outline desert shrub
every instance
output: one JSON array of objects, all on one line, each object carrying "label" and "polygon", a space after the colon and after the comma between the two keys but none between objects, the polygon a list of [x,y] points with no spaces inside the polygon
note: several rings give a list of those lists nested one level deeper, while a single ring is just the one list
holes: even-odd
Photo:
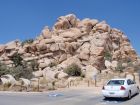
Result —
[{"label": "desert shrub", "polygon": [[21,66],[22,65],[22,61],[23,59],[20,54],[16,53],[11,57],[11,59],[13,62],[15,66],[19,66],[20,65]]},{"label": "desert shrub", "polygon": [[23,46],[26,44],[32,44],[34,40],[35,39],[26,39],[28,40],[24,40],[21,44]]},{"label": "desert shrub", "polygon": [[12,73],[11,72],[9,68],[9,66],[8,68],[5,64],[1,63],[0,64],[0,76],[8,74]]},{"label": "desert shrub", "polygon": [[17,65],[13,67],[8,67],[7,65],[0,63],[0,76],[8,74],[10,74],[16,78],[14,79],[18,79],[17,80],[22,77],[24,78],[31,79],[33,75],[32,74],[33,70],[34,70],[31,65],[30,66],[27,62],[23,61],[22,64],[23,65]]},{"label": "desert shrub", "polygon": [[82,72],[80,67],[79,66],[75,64],[73,64],[69,65],[65,70],[64,68],[64,72],[68,74],[70,76],[81,76]]},{"label": "desert shrub", "polygon": [[110,61],[112,60],[112,54],[109,52],[107,50],[104,54],[104,59]]},{"label": "desert shrub", "polygon": [[18,80],[20,78],[24,78],[31,79],[32,77],[32,69],[28,67],[20,66],[15,67],[11,68],[11,74]]}]

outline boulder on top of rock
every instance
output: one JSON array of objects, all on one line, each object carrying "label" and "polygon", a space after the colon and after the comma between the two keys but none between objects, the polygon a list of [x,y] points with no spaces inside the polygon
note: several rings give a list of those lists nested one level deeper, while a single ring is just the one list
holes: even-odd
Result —
[{"label": "boulder on top of rock", "polygon": [[20,42],[17,40],[9,42],[6,44],[6,48],[4,49],[8,50],[12,50],[15,49],[15,48],[20,46]]},{"label": "boulder on top of rock", "polygon": [[52,35],[50,30],[47,25],[42,31],[41,35],[42,35],[44,39],[48,39],[51,38]]},{"label": "boulder on top of rock", "polygon": [[71,14],[68,15],[59,17],[57,20],[57,21],[54,26],[55,29],[57,30],[61,30],[68,29],[72,27],[75,27],[77,23],[77,19],[75,15]]},{"label": "boulder on top of rock", "polygon": [[82,34],[80,30],[76,28],[73,28],[69,29],[66,31],[60,34],[59,36],[62,36],[64,38],[69,38],[76,39],[81,36],[82,36]]},{"label": "boulder on top of rock", "polygon": [[96,23],[95,29],[98,30],[102,30],[104,32],[110,32],[110,26],[108,24],[107,25],[105,21],[103,21],[101,22],[97,24]]}]

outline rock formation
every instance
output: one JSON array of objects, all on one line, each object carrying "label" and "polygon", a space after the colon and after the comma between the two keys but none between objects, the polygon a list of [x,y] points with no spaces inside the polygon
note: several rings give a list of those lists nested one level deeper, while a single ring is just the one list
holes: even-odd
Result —
[{"label": "rock formation", "polygon": [[[50,29],[46,26],[42,31],[40,35],[31,43],[25,43],[23,46],[20,41],[16,40],[8,43],[4,45],[0,45],[0,62],[12,67],[13,62],[10,59],[11,56],[16,53],[19,53],[25,61],[29,62],[32,60],[36,60],[39,64],[39,70],[46,71],[43,75],[42,73],[44,72],[39,71],[33,74],[37,76],[48,75],[52,78],[56,78],[54,77],[57,72],[57,71],[61,71],[69,65],[73,63],[75,63],[81,67],[81,68],[85,68],[90,66],[90,68],[93,68],[98,70],[101,71],[105,69],[110,68],[112,69],[117,67],[117,63],[121,61],[125,63],[130,62],[136,62],[138,61],[138,57],[135,50],[133,48],[130,43],[130,41],[124,33],[119,30],[115,28],[112,28],[104,21],[99,22],[99,21],[95,19],[91,19],[87,18],[82,20],[78,19],[75,15],[71,14],[68,15],[59,17],[54,25],[52,29]],[[57,66],[56,66],[52,68],[48,72],[49,65],[57,62]],[[61,78],[61,75],[58,77]]]}]

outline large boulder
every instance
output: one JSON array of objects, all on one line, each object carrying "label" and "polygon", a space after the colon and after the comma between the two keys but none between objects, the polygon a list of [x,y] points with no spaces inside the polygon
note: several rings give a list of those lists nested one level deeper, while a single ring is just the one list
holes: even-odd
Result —
[{"label": "large boulder", "polygon": [[85,18],[87,19],[83,19],[83,20],[78,22],[78,26],[77,27],[81,29],[82,32],[90,32],[94,26],[98,23],[98,20],[94,19],[93,19]]},{"label": "large boulder", "polygon": [[104,49],[106,48],[102,47],[96,47],[95,45],[91,45],[90,50],[90,54],[93,55],[100,56],[104,54]]},{"label": "large boulder", "polygon": [[[87,26],[92,25],[90,26],[95,26],[98,22],[98,20],[96,19],[92,19],[86,18],[82,20],[81,23],[82,25]],[[78,23],[78,25],[79,25],[79,24]]]},{"label": "large boulder", "polygon": [[111,62],[107,60],[105,60],[105,66],[108,70],[112,65]]},{"label": "large boulder", "polygon": [[75,27],[77,24],[77,19],[75,15],[74,14],[70,14],[68,15],[59,17],[57,20],[57,21],[54,26],[54,29],[59,30],[70,29],[68,28]]},{"label": "large boulder", "polygon": [[86,42],[78,49],[79,54],[80,52],[79,57],[80,59],[87,60],[89,59],[90,49],[91,46],[90,43]]},{"label": "large boulder", "polygon": [[97,24],[96,23],[95,29],[98,30],[102,30],[104,32],[110,32],[110,26],[108,24],[107,25],[105,21],[103,21],[101,22]]},{"label": "large boulder", "polygon": [[51,37],[52,35],[50,30],[47,25],[42,31],[42,33],[41,33],[44,39],[52,38]]},{"label": "large boulder", "polygon": [[66,59],[68,60],[63,61],[61,64],[59,64],[60,67],[65,68],[74,63],[81,67],[81,63],[79,59],[75,56],[71,57]]},{"label": "large boulder", "polygon": [[[104,56],[90,56],[89,60],[89,64],[95,67],[99,70],[101,70],[105,68],[104,61]],[[102,65],[102,66],[101,67],[101,65]]]},{"label": "large boulder", "polygon": [[17,40],[9,42],[6,44],[6,48],[4,49],[8,50],[12,50],[17,48],[20,44],[21,43]]},{"label": "large boulder", "polygon": [[43,71],[41,70],[37,71],[32,72],[33,76],[36,77],[42,77],[43,75]]},{"label": "large boulder", "polygon": [[59,50],[59,45],[55,43],[50,46],[50,51],[54,51],[52,52],[57,51]]},{"label": "large boulder", "polygon": [[86,78],[92,78],[98,74],[99,73],[99,69],[98,71],[95,67],[91,66],[93,65],[89,65],[85,67],[86,73]]},{"label": "large boulder", "polygon": [[112,65],[111,63],[112,68],[116,68],[118,65],[118,61],[112,61]]},{"label": "large boulder", "polygon": [[68,30],[63,32],[63,33],[60,34],[60,36],[62,36],[64,38],[69,38],[76,39],[82,36],[82,34],[80,30],[76,28],[72,28]]},{"label": "large boulder", "polygon": [[65,72],[60,72],[58,75],[58,79],[63,79],[68,77],[68,74],[64,73]]},{"label": "large boulder", "polygon": [[44,70],[43,68],[43,76],[47,81],[51,81],[55,80],[55,76],[57,72],[53,71],[52,68],[48,67],[47,66]]},{"label": "large boulder", "polygon": [[18,53],[22,55],[23,54],[25,53],[25,49],[23,47],[19,47]]},{"label": "large boulder", "polygon": [[65,38],[64,38],[61,36],[52,35],[52,38],[50,39],[54,40],[55,43],[64,43]]},{"label": "large boulder", "polygon": [[39,62],[39,68],[44,68],[48,66],[50,66],[48,65],[54,61],[51,59],[45,58],[41,60],[39,60],[38,64]]}]

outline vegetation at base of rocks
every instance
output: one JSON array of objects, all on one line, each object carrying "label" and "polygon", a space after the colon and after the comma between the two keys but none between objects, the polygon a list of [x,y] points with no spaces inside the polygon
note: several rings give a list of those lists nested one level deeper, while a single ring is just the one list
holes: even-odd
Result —
[{"label": "vegetation at base of rocks", "polygon": [[18,79],[17,80],[22,77],[24,78],[31,79],[32,78],[32,74],[33,70],[31,66],[26,62],[25,62],[23,63],[21,64],[23,65],[20,65],[12,67],[8,67],[7,65],[0,63],[0,76],[8,74],[10,74],[16,78],[14,79]]},{"label": "vegetation at base of rocks", "polygon": [[110,61],[112,60],[112,55],[109,51],[105,51],[104,55],[104,59]]},{"label": "vegetation at base of rocks", "polygon": [[10,71],[11,75],[13,75],[15,78],[16,79],[18,80],[20,78],[24,78],[31,79],[33,77],[32,72],[33,71],[31,67],[28,67],[28,65],[24,66],[19,66],[11,68],[11,73]]},{"label": "vegetation at base of rocks", "polygon": [[26,44],[32,44],[34,40],[35,39],[28,39],[24,40],[21,44],[23,46]]},{"label": "vegetation at base of rocks", "polygon": [[79,66],[75,64],[73,64],[69,65],[65,70],[64,68],[64,72],[68,74],[70,76],[81,76],[82,72],[80,67]]},{"label": "vegetation at base of rocks", "polygon": [[0,62],[0,76],[5,75],[9,73],[10,73],[10,69],[4,64]]},{"label": "vegetation at base of rocks", "polygon": [[20,54],[16,53],[11,57],[11,59],[13,62],[15,66],[19,66],[20,65],[21,67],[23,59]]}]

